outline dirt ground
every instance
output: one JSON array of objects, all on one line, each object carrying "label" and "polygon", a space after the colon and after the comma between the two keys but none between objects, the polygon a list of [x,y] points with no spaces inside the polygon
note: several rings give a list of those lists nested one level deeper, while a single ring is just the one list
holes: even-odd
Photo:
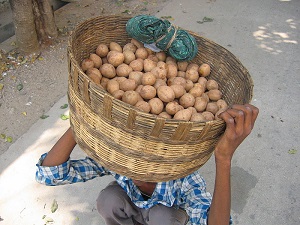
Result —
[{"label": "dirt ground", "polygon": [[61,98],[67,93],[67,81],[68,77],[67,64],[67,42],[69,33],[75,28],[77,24],[89,18],[101,15],[118,14],[126,14],[133,15],[143,14],[154,15],[171,0],[146,1],[142,0],[78,0],[80,1],[70,3],[55,11],[56,24],[59,31],[59,38],[50,46],[42,51],[38,58],[35,60],[18,55],[14,37],[0,44],[0,49],[2,53],[0,60],[2,67],[5,66],[6,70],[0,74],[0,155],[9,149],[10,145],[20,137],[39,119],[47,119],[47,111]]}]

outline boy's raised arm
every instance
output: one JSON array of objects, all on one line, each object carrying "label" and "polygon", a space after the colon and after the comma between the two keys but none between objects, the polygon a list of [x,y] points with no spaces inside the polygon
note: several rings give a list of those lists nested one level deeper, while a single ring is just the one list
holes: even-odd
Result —
[{"label": "boy's raised arm", "polygon": [[75,139],[74,139],[72,130],[70,127],[57,142],[48,153],[42,163],[42,166],[49,166],[47,167],[53,166],[57,166],[65,162],[69,159],[71,153],[76,145]]},{"label": "boy's raised arm", "polygon": [[247,104],[245,105],[235,105],[230,109],[221,114],[220,116],[226,123],[226,129],[223,135],[216,146],[215,151],[216,174],[214,192],[212,202],[209,213],[208,220],[208,225],[213,225],[217,224],[220,225],[224,224],[228,225],[230,217],[231,197],[230,172],[231,168],[231,160],[236,149],[251,132],[258,114],[258,109],[251,105]]}]

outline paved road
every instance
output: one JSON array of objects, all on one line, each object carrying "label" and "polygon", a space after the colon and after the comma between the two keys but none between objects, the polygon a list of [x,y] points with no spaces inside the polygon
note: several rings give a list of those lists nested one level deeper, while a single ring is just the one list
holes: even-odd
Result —
[{"label": "paved road", "polygon": [[[300,104],[299,100],[300,90],[300,42],[300,0],[268,0],[262,1],[230,0],[226,1],[214,0],[194,0],[186,1],[174,0],[160,11],[156,16],[172,16],[175,24],[198,33],[220,44],[235,54],[248,69],[254,81],[254,95],[252,103],[260,108],[260,115],[253,133],[240,147],[233,160],[232,177],[232,216],[235,224],[295,225],[300,223],[299,211],[300,205],[299,178],[300,140],[299,118]],[[38,121],[29,131],[16,141],[6,153],[1,156],[0,163],[0,203],[0,215],[2,219],[1,224],[13,225],[18,224],[43,224],[43,214],[53,218],[56,224],[104,224],[95,209],[95,196],[112,178],[96,179],[88,183],[57,187],[45,187],[35,183],[34,179],[35,163],[41,154],[49,149],[68,126],[68,121],[63,121],[59,119],[61,112],[60,106],[67,102],[66,96],[52,107],[48,114],[50,119]],[[214,171],[214,164],[212,158],[201,170],[207,181],[209,190],[213,189]],[[50,211],[51,203],[55,198],[59,204],[58,210],[53,215]],[[79,149],[74,152],[73,157],[82,157],[83,153]],[[199,23],[204,17],[213,18],[212,22]],[[296,150],[291,154],[290,149]]]}]

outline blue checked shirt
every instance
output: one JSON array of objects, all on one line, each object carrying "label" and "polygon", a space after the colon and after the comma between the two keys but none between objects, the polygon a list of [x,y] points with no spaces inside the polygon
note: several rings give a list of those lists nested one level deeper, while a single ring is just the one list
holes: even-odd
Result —
[{"label": "blue checked shirt", "polygon": [[44,153],[37,164],[36,178],[37,182],[47,185],[58,185],[69,184],[79,182],[84,182],[88,180],[106,175],[112,175],[121,187],[125,190],[132,201],[138,207],[147,209],[157,204],[161,204],[170,207],[177,207],[185,210],[189,217],[188,225],[203,225],[207,224],[207,215],[212,199],[211,194],[206,191],[206,184],[203,178],[197,171],[183,178],[170,181],[157,183],[156,187],[151,197],[146,202],[144,199],[140,191],[130,178],[112,172],[99,165],[92,159],[88,157],[80,160],[70,160],[58,166],[49,167],[41,166],[42,162],[48,153]]}]

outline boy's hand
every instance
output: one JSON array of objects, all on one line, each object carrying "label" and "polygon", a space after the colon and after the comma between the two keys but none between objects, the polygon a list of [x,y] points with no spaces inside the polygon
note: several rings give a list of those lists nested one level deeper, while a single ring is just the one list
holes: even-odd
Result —
[{"label": "boy's hand", "polygon": [[224,133],[218,142],[215,149],[215,156],[216,162],[230,162],[234,153],[237,148],[243,141],[251,132],[254,126],[255,121],[258,115],[259,111],[255,106],[248,104],[243,105],[234,105],[230,108],[218,116],[225,121],[226,125],[226,129]]}]

